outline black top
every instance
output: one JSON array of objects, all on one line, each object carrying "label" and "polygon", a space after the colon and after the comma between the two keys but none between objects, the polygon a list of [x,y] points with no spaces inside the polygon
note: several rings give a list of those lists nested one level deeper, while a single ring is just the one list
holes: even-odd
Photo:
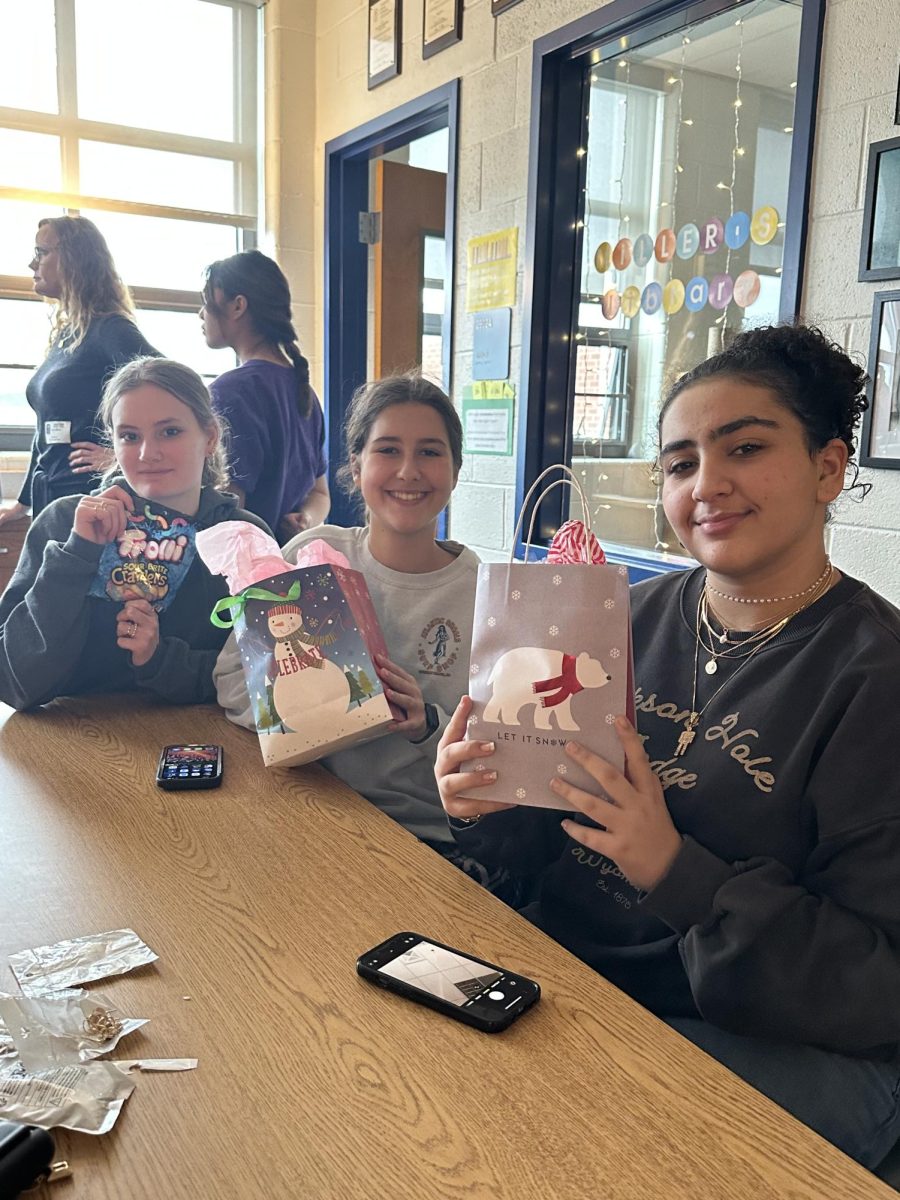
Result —
[{"label": "black top", "polygon": [[480,860],[543,873],[540,900],[524,914],[641,1003],[663,1016],[700,1016],[723,1029],[871,1058],[894,1059],[900,1052],[900,777],[897,767],[897,681],[900,676],[900,612],[864,585],[846,576],[750,660],[722,660],[715,676],[699,669],[697,706],[703,710],[695,739],[682,758],[673,753],[691,708],[697,602],[704,572],[667,574],[632,589],[637,723],[683,845],[668,874],[647,894],[632,886],[612,861],[573,842],[560,827],[562,812],[520,808],[483,818],[477,825],[454,832],[465,850]]},{"label": "black top", "polygon": [[35,516],[51,501],[61,496],[90,493],[98,484],[92,473],[75,474],[69,465],[70,443],[81,441],[101,442],[102,432],[96,422],[104,383],[117,367],[138,356],[160,354],[143,336],[133,321],[120,314],[94,318],[82,342],[69,352],[65,335],[52,347],[26,386],[26,399],[36,413],[37,424],[29,468],[18,502],[31,507]]}]

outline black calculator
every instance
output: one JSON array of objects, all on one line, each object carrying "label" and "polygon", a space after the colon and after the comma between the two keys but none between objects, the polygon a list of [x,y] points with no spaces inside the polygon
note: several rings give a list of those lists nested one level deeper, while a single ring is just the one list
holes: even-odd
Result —
[{"label": "black calculator", "polygon": [[221,783],[223,766],[223,751],[220,745],[173,745],[165,747],[161,754],[156,777],[157,785],[165,789],[200,789],[217,787]]}]

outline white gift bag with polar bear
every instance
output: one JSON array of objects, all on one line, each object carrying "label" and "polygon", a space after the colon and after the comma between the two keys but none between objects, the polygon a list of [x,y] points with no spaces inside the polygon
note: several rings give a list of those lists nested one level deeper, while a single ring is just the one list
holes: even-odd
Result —
[{"label": "white gift bag with polar bear", "polygon": [[[490,797],[498,801],[558,809],[568,806],[549,789],[549,780],[558,775],[594,794],[599,786],[564,751],[571,737],[621,769],[624,755],[613,725],[616,715],[633,713],[633,677],[628,575],[625,567],[592,563],[509,563],[480,564],[477,580],[469,692],[474,704],[466,739],[495,743],[495,753],[472,764],[475,770],[490,769],[499,772]],[[586,521],[589,513],[582,495]],[[514,546],[521,526],[521,513]]]}]

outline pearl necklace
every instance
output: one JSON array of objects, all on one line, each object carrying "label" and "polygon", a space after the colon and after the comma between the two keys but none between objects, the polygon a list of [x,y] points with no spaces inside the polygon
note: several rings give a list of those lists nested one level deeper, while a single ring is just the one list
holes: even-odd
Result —
[{"label": "pearl necklace", "polygon": [[721,598],[734,603],[747,604],[769,604],[785,602],[803,597],[810,594],[825,581],[832,569],[831,561],[826,557],[825,566],[820,576],[808,587],[801,591],[780,597],[768,598],[751,598],[739,597],[725,593],[715,588],[707,582],[705,586],[708,591]]},{"label": "pearl necklace", "polygon": [[[710,602],[707,594],[708,586],[704,587],[701,597],[699,616],[696,632],[699,643],[710,657],[703,669],[710,676],[717,672],[719,659],[741,659],[754,653],[756,649],[774,637],[797,615],[816,602],[829,589],[833,569],[829,561],[827,574],[818,580],[812,593],[804,592],[806,598],[790,612],[734,643],[729,637],[727,629],[723,628],[721,633],[716,633],[709,620]],[[716,649],[715,640],[726,649]],[[704,629],[711,639],[707,643]]]},{"label": "pearl necklace", "polygon": [[[674,757],[683,757],[696,737],[699,723],[711,704],[758,652],[773,640],[788,624],[794,617],[817,601],[829,589],[832,568],[829,560],[827,570],[813,585],[820,590],[791,613],[747,640],[752,644],[748,653],[733,656],[740,659],[739,664],[731,675],[723,681],[698,711],[697,704],[698,677],[701,645],[712,656],[703,669],[710,675],[715,674],[718,668],[717,658],[728,657],[728,653],[717,652],[703,641],[702,628],[706,614],[708,583],[701,591],[698,603],[695,631],[695,646],[691,706],[689,714],[685,720],[674,751]],[[813,589],[806,589],[801,595],[806,595]]]}]

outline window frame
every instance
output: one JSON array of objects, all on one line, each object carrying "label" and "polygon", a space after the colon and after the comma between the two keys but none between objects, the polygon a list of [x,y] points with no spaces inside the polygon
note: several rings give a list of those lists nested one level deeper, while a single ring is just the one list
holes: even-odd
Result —
[{"label": "window frame", "polygon": [[[578,151],[586,144],[589,75],[584,62],[596,48],[618,38],[621,50],[679,29],[741,6],[739,0],[613,0],[609,4],[537,40],[533,49],[525,272],[532,285],[525,290],[517,460],[516,509],[542,470],[559,461],[571,466],[572,446],[568,400],[574,384],[575,357],[570,343],[581,295],[582,236],[580,202],[586,171],[586,156]],[[799,312],[808,227],[816,108],[826,0],[803,0],[781,284],[780,319],[789,320]],[[608,560],[628,566],[632,582],[685,567],[685,559],[604,543]],[[544,557],[548,540],[563,521],[565,497],[555,488],[542,504],[530,557]],[[516,557],[524,558],[526,549],[521,537],[514,548]]]},{"label": "window frame", "polygon": [[[203,0],[232,10],[235,55],[235,139],[228,141],[79,118],[77,114],[77,86],[74,0],[54,0],[58,101],[57,114],[0,106],[0,128],[53,135],[60,139],[63,190],[52,191],[0,185],[0,201],[25,201],[63,210],[66,215],[76,215],[83,209],[229,226],[237,231],[239,249],[255,248],[258,240],[259,214],[264,211],[260,162],[262,106],[259,83],[263,76],[262,3],[258,0]],[[234,211],[230,213],[85,195],[78,190],[79,141],[93,141],[214,158],[234,162]],[[192,313],[198,310],[199,298],[196,290],[142,286],[126,279],[136,309]],[[30,276],[0,274],[0,298],[43,302],[34,293]],[[0,451],[30,448],[34,432],[27,426],[0,426]],[[2,362],[0,367],[23,365]]]}]

